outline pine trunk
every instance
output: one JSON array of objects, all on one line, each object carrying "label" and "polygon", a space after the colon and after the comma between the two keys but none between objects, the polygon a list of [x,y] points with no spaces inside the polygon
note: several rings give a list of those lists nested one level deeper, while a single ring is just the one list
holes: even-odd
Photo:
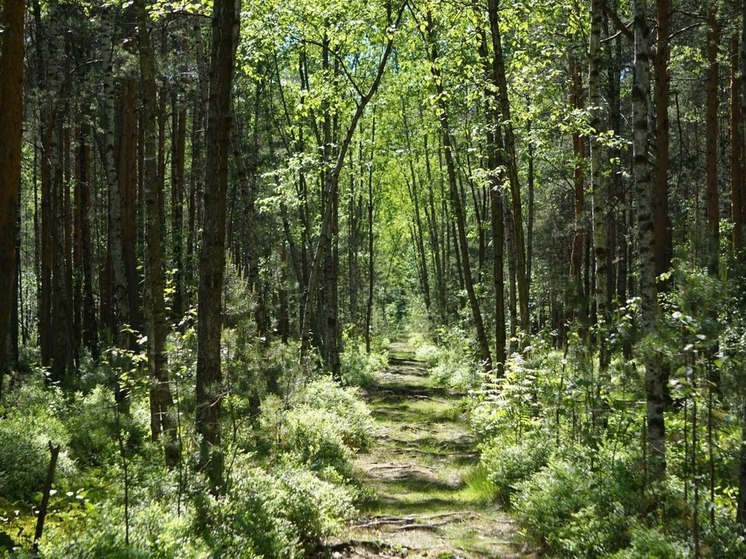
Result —
[{"label": "pine trunk", "polygon": [[21,0],[5,0],[0,11],[0,27],[3,31],[0,39],[0,128],[3,132],[0,136],[0,262],[4,263],[0,272],[0,398],[2,398],[3,376],[9,369],[9,358],[6,341],[10,333],[17,257],[16,246],[21,175],[21,157],[23,120],[24,40],[25,3]]},{"label": "pine trunk", "polygon": [[134,0],[137,11],[139,62],[143,108],[145,223],[146,221],[145,286],[146,311],[148,330],[148,361],[150,381],[151,438],[156,442],[162,434],[166,437],[166,464],[171,468],[177,464],[179,452],[176,446],[176,427],[169,410],[173,407],[165,350],[167,327],[164,293],[164,277],[162,247],[162,229],[160,200],[162,196],[157,153],[158,138],[156,127],[157,96],[154,57],[150,39],[145,0]]},{"label": "pine trunk", "polygon": [[212,39],[206,143],[207,150],[204,201],[205,220],[200,259],[198,314],[198,350],[196,392],[196,429],[200,437],[200,467],[207,472],[213,493],[221,490],[223,483],[223,457],[220,447],[220,411],[223,395],[220,346],[222,326],[221,300],[226,260],[225,249],[228,166],[232,122],[231,101],[235,54],[238,41],[239,27],[240,0],[213,0]]}]

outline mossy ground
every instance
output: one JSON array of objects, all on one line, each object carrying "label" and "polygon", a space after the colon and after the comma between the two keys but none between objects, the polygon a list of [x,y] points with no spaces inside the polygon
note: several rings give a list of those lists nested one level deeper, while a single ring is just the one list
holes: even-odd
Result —
[{"label": "mossy ground", "polygon": [[344,558],[396,557],[481,558],[514,558],[530,556],[520,543],[515,523],[493,503],[494,488],[478,465],[478,455],[464,415],[463,395],[433,384],[423,365],[413,360],[411,351],[404,344],[393,344],[391,348],[391,367],[376,376],[374,384],[367,389],[366,396],[376,422],[376,442],[370,452],[359,456],[356,461],[362,482],[374,495],[348,533],[333,548],[332,556]]}]

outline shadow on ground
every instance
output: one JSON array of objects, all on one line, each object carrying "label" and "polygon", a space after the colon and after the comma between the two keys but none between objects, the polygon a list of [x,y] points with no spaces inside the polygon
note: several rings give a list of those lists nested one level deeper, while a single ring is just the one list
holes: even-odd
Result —
[{"label": "shadow on ground", "polygon": [[378,557],[503,558],[510,559],[533,556],[519,544],[514,522],[491,501],[492,489],[479,467],[474,438],[468,430],[462,404],[463,395],[433,384],[424,365],[414,360],[414,355],[403,343],[392,344],[390,368],[378,375],[365,394],[376,423],[376,443],[369,453],[359,455],[355,463],[363,483],[377,495],[340,541],[331,543],[330,556],[349,559]]}]

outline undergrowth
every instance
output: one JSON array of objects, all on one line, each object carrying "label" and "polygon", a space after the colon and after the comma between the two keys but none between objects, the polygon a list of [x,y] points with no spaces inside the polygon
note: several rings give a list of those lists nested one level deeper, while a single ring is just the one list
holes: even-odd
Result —
[{"label": "undergrowth", "polygon": [[[196,463],[198,441],[193,428],[196,337],[192,327],[170,334],[168,352],[181,452],[178,466],[170,470],[163,466],[162,445],[149,441],[149,415],[147,374],[138,356],[128,361],[129,413],[118,413],[106,363],[87,363],[73,389],[46,384],[42,369],[32,368],[6,396],[0,432],[0,556],[27,557],[31,547],[37,510],[49,462],[49,443],[61,448],[43,539],[39,542],[41,556],[75,559],[122,558],[298,558],[312,555],[355,514],[357,504],[366,494],[352,477],[351,456],[372,443],[372,418],[356,387],[344,387],[321,372],[306,374],[297,364],[298,345],[256,339],[249,324],[240,324],[223,334],[225,393],[223,408],[223,440],[226,468],[224,491],[214,496]],[[357,342],[349,339],[343,359],[346,383],[358,384],[387,362],[383,351],[367,355]]]}]

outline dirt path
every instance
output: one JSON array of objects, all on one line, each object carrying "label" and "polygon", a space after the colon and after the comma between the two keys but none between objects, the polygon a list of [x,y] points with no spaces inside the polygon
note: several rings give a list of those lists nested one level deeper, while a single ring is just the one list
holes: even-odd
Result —
[{"label": "dirt path", "polygon": [[489,485],[477,467],[478,457],[463,413],[462,396],[432,383],[423,365],[413,360],[413,354],[406,345],[398,343],[391,346],[390,368],[378,375],[373,385],[365,393],[376,422],[376,442],[369,453],[359,455],[356,461],[364,482],[377,496],[345,537],[346,541],[335,546],[334,557],[352,559],[377,557],[442,558],[507,558],[530,557],[517,543],[516,527],[510,518],[489,501]]}]

